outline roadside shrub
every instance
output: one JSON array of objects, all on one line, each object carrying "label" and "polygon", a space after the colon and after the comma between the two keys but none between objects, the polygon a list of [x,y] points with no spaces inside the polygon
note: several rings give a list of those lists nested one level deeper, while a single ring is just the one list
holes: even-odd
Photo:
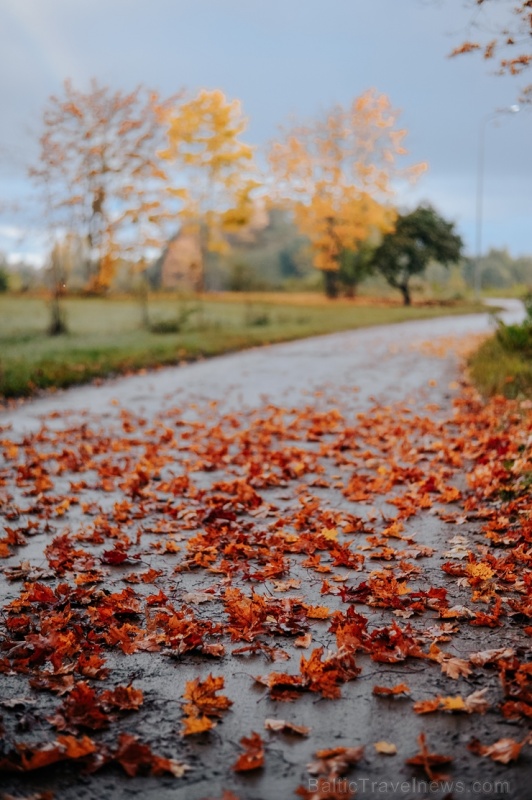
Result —
[{"label": "roadside shrub", "polygon": [[8,292],[9,284],[9,275],[7,271],[4,267],[0,266],[0,293]]},{"label": "roadside shrub", "polygon": [[500,343],[507,351],[514,352],[518,352],[528,356],[532,355],[532,293],[528,293],[523,299],[526,314],[526,318],[522,323],[507,325],[500,321],[498,322],[497,338]]}]

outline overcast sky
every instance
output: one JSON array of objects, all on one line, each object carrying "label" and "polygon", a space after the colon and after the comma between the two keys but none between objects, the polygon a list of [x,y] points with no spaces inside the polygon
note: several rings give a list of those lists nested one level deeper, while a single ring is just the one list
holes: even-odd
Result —
[{"label": "overcast sky", "polygon": [[[19,197],[27,209],[32,190],[25,178],[26,164],[35,157],[42,110],[50,94],[59,92],[66,77],[78,88],[86,89],[91,76],[115,89],[134,89],[140,82],[167,95],[180,89],[221,88],[230,99],[239,98],[250,121],[247,140],[260,146],[276,135],[277,127],[292,116],[308,119],[338,102],[346,103],[372,86],[389,96],[393,106],[402,109],[401,123],[409,129],[407,142],[413,161],[428,160],[429,170],[416,187],[397,199],[402,206],[412,206],[422,198],[431,201],[441,213],[455,221],[470,253],[475,250],[475,200],[479,130],[486,114],[515,103],[523,79],[497,77],[489,72],[495,68],[473,55],[449,60],[448,52],[463,40],[470,15],[465,0],[0,0],[0,207]],[[483,228],[484,247],[508,247],[513,255],[532,253],[532,112],[523,109],[519,114],[501,115],[499,124],[489,123],[485,130],[486,147]],[[34,215],[30,226],[5,212],[0,215],[0,249],[11,254],[39,255],[38,224]]]}]

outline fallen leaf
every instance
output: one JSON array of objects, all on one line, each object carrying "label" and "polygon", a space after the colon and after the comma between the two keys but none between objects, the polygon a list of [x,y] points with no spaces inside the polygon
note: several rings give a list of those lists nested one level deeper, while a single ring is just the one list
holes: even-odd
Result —
[{"label": "fallen leaf", "polygon": [[311,727],[302,726],[283,720],[269,718],[265,720],[264,726],[266,730],[277,732],[291,733],[303,736],[307,736],[311,732]]},{"label": "fallen leaf", "polygon": [[316,760],[307,765],[307,771],[313,775],[326,775],[330,778],[341,776],[345,774],[351,766],[359,762],[364,757],[364,746],[354,748],[340,747],[328,749],[320,750],[315,753]]},{"label": "fallen leaf", "polygon": [[183,602],[191,604],[200,604],[214,601],[216,598],[212,594],[204,592],[197,591],[193,592],[188,592],[183,595]]},{"label": "fallen leaf", "polygon": [[397,748],[395,744],[389,742],[383,741],[378,742],[374,743],[374,747],[377,753],[382,754],[391,755],[395,755],[397,752]]},{"label": "fallen leaf", "polygon": [[250,737],[244,737],[239,741],[244,750],[232,767],[233,771],[240,772],[245,772],[261,768],[264,764],[264,744],[259,734],[253,731]]},{"label": "fallen leaf", "polygon": [[440,755],[435,753],[431,753],[428,748],[425,735],[422,731],[418,738],[418,743],[421,751],[416,755],[406,760],[406,764],[423,767],[428,777],[431,781],[436,781],[445,780],[444,776],[439,774],[433,770],[433,767],[451,763],[454,759],[450,756]]},{"label": "fallen leaf", "polygon": [[110,708],[114,708],[122,710],[137,710],[143,703],[144,699],[142,691],[131,686],[117,686],[114,690],[108,690],[103,692],[100,699],[103,706]]},{"label": "fallen leaf", "polygon": [[381,696],[397,696],[403,694],[410,694],[410,689],[406,683],[400,683],[395,686],[391,687],[379,686],[374,686],[372,691],[374,695]]},{"label": "fallen leaf", "polygon": [[469,659],[470,663],[476,666],[484,666],[487,664],[493,663],[501,659],[512,659],[515,655],[515,649],[502,647],[500,648],[485,650],[470,654]]},{"label": "fallen leaf", "polygon": [[185,704],[184,706],[183,735],[191,735],[197,733],[202,733],[214,727],[216,723],[208,718],[212,717],[217,718],[221,717],[223,712],[230,708],[232,701],[224,695],[217,694],[224,686],[224,676],[215,677],[210,674],[203,682],[198,678],[186,683],[184,695]]},{"label": "fallen leaf", "polygon": [[192,735],[206,732],[214,728],[217,724],[208,717],[204,715],[200,716],[188,716],[184,718],[182,732],[184,736]]},{"label": "fallen leaf", "polygon": [[484,745],[474,737],[468,745],[468,749],[472,752],[483,757],[488,757],[495,761],[505,764],[515,760],[519,757],[522,748],[528,741],[528,736],[524,741],[518,742],[511,738],[502,738],[490,745]]}]

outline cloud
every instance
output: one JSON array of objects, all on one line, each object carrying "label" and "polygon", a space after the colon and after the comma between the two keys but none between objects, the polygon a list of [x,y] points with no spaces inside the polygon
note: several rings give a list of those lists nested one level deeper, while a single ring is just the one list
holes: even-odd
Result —
[{"label": "cloud", "polygon": [[[496,107],[511,105],[519,91],[518,81],[489,75],[490,65],[477,58],[447,59],[448,52],[464,37],[471,9],[465,0],[454,3],[413,0],[237,0],[132,0],[1,0],[3,20],[0,29],[0,107],[3,113],[0,135],[1,176],[23,174],[22,160],[34,161],[41,108],[67,77],[79,88],[87,88],[91,76],[117,89],[131,90],[140,82],[170,95],[184,85],[193,90],[201,87],[220,88],[231,98],[239,98],[250,121],[249,141],[261,145],[277,134],[277,127],[291,116],[312,117],[338,102],[345,103],[371,86],[389,95],[393,106],[402,109],[401,123],[409,130],[407,144],[413,161],[428,160],[431,172],[419,183],[419,194],[404,194],[405,204],[417,197],[427,197],[445,214],[458,219],[470,244],[477,164],[479,126],[484,116]],[[486,131],[485,205],[497,210],[502,224],[510,207],[520,220],[532,217],[532,187],[524,187],[523,176],[532,174],[532,150],[529,146],[529,118],[525,112]],[[508,237],[522,250],[532,250],[530,223],[508,226]],[[6,180],[0,202],[11,199]],[[486,245],[490,244],[493,228],[486,228]],[[2,157],[3,146],[8,152],[8,159]]]}]

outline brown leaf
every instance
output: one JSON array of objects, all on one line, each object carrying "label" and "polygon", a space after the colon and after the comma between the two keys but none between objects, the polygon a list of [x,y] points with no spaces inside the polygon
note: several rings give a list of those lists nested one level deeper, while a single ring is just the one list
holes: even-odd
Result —
[{"label": "brown leaf", "polygon": [[391,687],[379,686],[374,686],[372,691],[374,695],[381,696],[397,696],[403,694],[410,694],[410,689],[406,683],[400,683],[395,686]]},{"label": "brown leaf", "polygon": [[117,686],[116,689],[104,691],[101,696],[101,701],[104,706],[121,710],[137,710],[143,703],[144,698],[142,691],[131,686]]},{"label": "brown leaf", "polygon": [[209,716],[220,717],[223,711],[227,710],[232,705],[232,701],[224,695],[218,695],[217,692],[224,688],[224,680],[223,676],[214,677],[211,673],[203,682],[198,678],[186,683],[184,698],[187,702],[185,709],[189,714],[191,711],[191,707],[195,708],[198,713],[202,713]]},{"label": "brown leaf", "polygon": [[216,723],[210,720],[209,717],[219,718],[233,703],[226,696],[217,694],[224,686],[224,680],[223,676],[215,677],[210,674],[204,682],[197,678],[186,683],[184,698],[187,702],[184,706],[185,717],[183,721],[183,735],[189,735],[205,732],[215,727]]},{"label": "brown leaf", "polygon": [[326,775],[331,778],[343,775],[349,770],[349,767],[357,763],[361,760],[364,755],[364,747],[349,748],[342,747],[320,750],[315,753],[316,760],[307,765],[308,772],[313,775]]},{"label": "brown leaf", "polygon": [[121,765],[125,772],[132,777],[142,774],[160,775],[168,772],[176,777],[181,777],[191,768],[187,765],[180,763],[172,759],[164,758],[153,753],[148,745],[139,741],[137,737],[122,732],[119,737],[117,749],[111,758]]},{"label": "brown leaf", "polygon": [[461,676],[467,677],[471,673],[471,669],[467,660],[454,657],[450,657],[440,662],[442,672],[453,679],[456,679]]},{"label": "brown leaf", "polygon": [[440,650],[434,642],[429,649],[429,658],[440,664],[442,672],[452,678],[456,679],[461,676],[467,677],[471,672],[471,668],[468,661],[460,658],[454,657]]},{"label": "brown leaf", "polygon": [[469,659],[470,663],[476,666],[483,666],[497,661],[500,659],[510,659],[514,657],[516,651],[511,648],[502,648],[486,650],[470,654]]},{"label": "brown leaf", "polygon": [[415,756],[410,758],[405,761],[406,764],[423,767],[428,777],[431,781],[443,780],[444,776],[434,772],[433,767],[453,762],[453,757],[436,754],[430,752],[426,743],[426,735],[422,732],[418,738],[418,743],[421,751]]},{"label": "brown leaf", "polygon": [[464,699],[466,710],[470,713],[475,712],[483,714],[489,708],[489,704],[485,698],[488,688],[484,688],[473,692]]},{"label": "brown leaf", "polygon": [[414,703],[413,710],[419,714],[430,713],[436,711],[465,712],[470,713],[476,712],[483,713],[487,710],[488,704],[485,699],[485,695],[488,690],[486,688],[481,690],[477,690],[464,699],[460,696],[439,696],[427,700]]},{"label": "brown leaf", "polygon": [[84,681],[79,681],[65,699],[62,705],[53,716],[47,719],[59,730],[73,730],[82,727],[92,730],[100,730],[108,727],[110,722],[109,717],[100,704],[100,699],[94,689]]},{"label": "brown leaf", "polygon": [[440,705],[441,697],[435,697],[437,698],[430,699],[423,701],[418,701],[414,703],[413,708],[414,712],[419,714],[430,713],[435,711],[439,709]]},{"label": "brown leaf", "polygon": [[244,750],[232,767],[233,771],[240,772],[245,772],[261,768],[264,764],[264,744],[259,734],[253,731],[250,737],[244,737],[239,741]]},{"label": "brown leaf", "polygon": [[42,792],[32,793],[31,795],[17,796],[10,794],[2,794],[2,800],[53,800],[54,796],[53,792],[49,791],[44,791]]},{"label": "brown leaf", "polygon": [[79,739],[69,735],[59,736],[56,740],[31,746],[24,744],[16,744],[16,754],[0,757],[0,770],[20,772],[32,771],[44,768],[59,762],[71,759],[75,760],[92,754],[97,751],[97,745],[93,740],[85,736]]},{"label": "brown leaf", "polygon": [[490,745],[484,745],[474,737],[468,745],[468,749],[472,752],[483,757],[488,757],[495,761],[505,764],[515,760],[519,757],[522,748],[528,741],[528,736],[524,741],[518,742],[511,738],[503,738]]},{"label": "brown leaf", "polygon": [[311,732],[311,727],[302,726],[283,720],[269,718],[265,720],[264,726],[266,730],[277,732],[291,733],[303,736],[307,736]]}]

